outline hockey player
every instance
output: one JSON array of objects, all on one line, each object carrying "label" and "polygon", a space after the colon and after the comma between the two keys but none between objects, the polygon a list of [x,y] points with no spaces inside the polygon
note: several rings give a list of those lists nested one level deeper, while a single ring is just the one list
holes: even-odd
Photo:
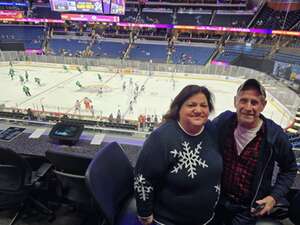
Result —
[{"label": "hockey player", "polygon": [[152,68],[152,59],[149,60],[148,71],[148,76],[151,77],[152,75],[151,66]]},{"label": "hockey player", "polygon": [[19,75],[19,78],[22,85],[24,84],[24,77],[21,75]]},{"label": "hockey player", "polygon": [[139,95],[138,94],[138,92],[135,88],[133,94],[135,96]]},{"label": "hockey player", "polygon": [[90,105],[90,111],[92,115],[93,118],[95,115],[95,113],[93,105]]},{"label": "hockey player", "polygon": [[111,112],[108,118],[109,123],[110,122],[114,122],[113,114]]},{"label": "hockey player", "polygon": [[80,88],[82,88],[83,87],[79,81],[78,82],[77,80],[75,84]]},{"label": "hockey player", "polygon": [[25,72],[25,79],[27,83],[29,80],[29,74],[27,70]]},{"label": "hockey player", "polygon": [[11,78],[12,81],[15,75],[15,72],[13,68],[10,68],[9,73],[9,74]]},{"label": "hockey player", "polygon": [[116,118],[116,122],[118,123],[121,123],[121,112],[119,108],[118,110]]},{"label": "hockey player", "polygon": [[63,65],[63,68],[65,72],[68,72],[68,67],[65,65]]},{"label": "hockey player", "polygon": [[23,88],[23,92],[24,92],[26,96],[31,96],[30,90],[29,87],[28,87],[24,85]]},{"label": "hockey player", "polygon": [[37,83],[40,87],[41,85],[41,83],[40,78],[36,77],[34,79],[35,83]]},{"label": "hockey player", "polygon": [[78,112],[80,115],[80,110],[81,106],[80,101],[77,99],[75,103],[74,109],[74,113]]},{"label": "hockey player", "polygon": [[132,102],[129,106],[129,111],[132,112],[133,112],[133,107]]},{"label": "hockey player", "polygon": [[101,86],[98,91],[98,92],[97,96],[98,95],[101,97],[103,93],[103,88]]},{"label": "hockey player", "polygon": [[118,68],[116,72],[116,75],[119,75],[120,79],[123,80],[123,76],[124,76],[121,70],[121,69]]},{"label": "hockey player", "polygon": [[80,67],[78,66],[76,67],[79,72],[82,73],[82,71]]},{"label": "hockey player", "polygon": [[135,104],[137,101],[138,93],[137,95],[137,92],[134,96],[133,101]]},{"label": "hockey player", "polygon": [[133,103],[132,99],[129,103],[129,111],[130,113],[133,112]]},{"label": "hockey player", "polygon": [[121,117],[121,113],[120,109],[118,109],[117,113],[118,114],[116,115]]},{"label": "hockey player", "polygon": [[124,81],[122,86],[122,90],[125,91],[126,89],[126,81]]},{"label": "hockey player", "polygon": [[88,64],[86,62],[84,66],[86,72],[87,70],[88,72]]},{"label": "hockey player", "polygon": [[9,61],[9,66],[12,67],[13,67],[13,65],[11,61]]},{"label": "hockey player", "polygon": [[98,79],[101,83],[102,82],[102,78],[100,74],[98,72],[97,77],[98,75]]}]

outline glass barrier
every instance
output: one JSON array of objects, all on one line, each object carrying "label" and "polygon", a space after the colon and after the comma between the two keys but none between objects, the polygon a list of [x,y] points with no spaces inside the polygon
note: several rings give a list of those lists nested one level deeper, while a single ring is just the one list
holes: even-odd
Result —
[{"label": "glass barrier", "polygon": [[[271,96],[269,96],[268,100],[285,109],[284,116],[291,120],[294,118],[295,113],[300,105],[300,97],[293,91],[279,81],[264,73],[247,68],[228,65],[224,66],[208,64],[204,66],[192,65],[171,64],[167,64],[116,59],[100,58],[82,58],[47,55],[27,55],[23,52],[0,52],[0,63],[3,62],[23,63],[25,62],[33,66],[37,63],[49,63],[60,64],[58,66],[67,65],[75,68],[79,65],[82,66],[95,67],[99,72],[103,71],[107,72],[130,71],[130,73],[140,75],[147,75],[156,74],[160,76],[164,76],[171,77],[178,74],[185,75],[222,75],[225,80],[229,77],[232,77],[240,79],[255,78],[262,82]],[[45,106],[49,112],[60,112],[68,110],[61,107],[47,105],[49,106]],[[101,111],[95,111],[95,114],[100,115],[101,119],[108,120],[108,115],[101,116]],[[69,116],[76,118],[81,118],[81,115],[71,115]],[[37,106],[34,110],[41,111],[41,106]],[[128,122],[136,123],[137,120],[131,121],[126,121]],[[88,117],[88,119],[93,119],[92,117]]]}]

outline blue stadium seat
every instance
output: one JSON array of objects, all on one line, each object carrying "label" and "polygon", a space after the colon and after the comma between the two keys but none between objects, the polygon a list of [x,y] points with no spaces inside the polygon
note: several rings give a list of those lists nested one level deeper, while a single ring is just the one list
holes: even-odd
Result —
[{"label": "blue stadium seat", "polygon": [[24,42],[25,49],[32,49],[30,48],[36,49],[40,49],[42,48],[42,44],[44,40],[45,32],[45,28],[40,26],[21,26],[15,25],[17,26],[9,25],[1,25],[0,28],[0,39],[4,42],[9,42],[13,41],[20,42]]},{"label": "blue stadium seat", "polygon": [[165,63],[167,58],[167,44],[151,44],[139,43],[135,43],[132,47],[129,54],[129,59],[135,60],[146,61],[152,60],[152,62],[163,63]]},{"label": "blue stadium seat", "polygon": [[120,58],[123,56],[124,52],[127,48],[128,47],[128,43],[124,42],[102,41],[94,44],[91,49],[94,53],[94,56],[98,56],[110,58]]},{"label": "blue stadium seat", "polygon": [[209,25],[210,20],[211,16],[211,12],[208,12],[208,14],[190,14],[186,13],[182,12],[184,13],[177,13],[176,24],[181,25],[189,25],[202,26]]},{"label": "blue stadium seat", "polygon": [[135,202],[133,195],[133,168],[120,145],[115,142],[112,142],[100,150],[99,150],[87,169],[86,176],[86,183],[94,198],[100,210],[100,214],[105,217],[101,224],[114,225],[140,225],[140,224],[137,218]]},{"label": "blue stadium seat", "polygon": [[205,65],[208,61],[212,55],[215,50],[215,48],[210,47],[206,47],[186,46],[181,46],[177,45],[176,47],[175,45],[175,52],[174,52],[172,57],[173,61],[173,63],[180,64],[192,64]]},{"label": "blue stadium seat", "polygon": [[61,54],[62,49],[65,49],[71,56],[75,56],[78,51],[84,51],[86,48],[89,42],[87,41],[80,40],[66,39],[53,39],[49,40],[49,46],[54,53],[54,54],[59,55]]},{"label": "blue stadium seat", "polygon": [[258,47],[243,45],[225,45],[224,52],[228,53],[234,53],[243,54],[245,55],[254,57],[259,58],[263,58],[267,56],[270,53],[271,49],[272,48],[262,47]]},{"label": "blue stadium seat", "polygon": [[221,14],[216,14],[216,15],[213,20],[212,25],[216,26],[233,27],[246,27],[252,19],[253,15],[243,15]]},{"label": "blue stadium seat", "polygon": [[226,51],[223,52],[218,54],[214,60],[217,61],[221,62],[230,63],[234,62],[240,55],[240,53],[230,52],[224,52]]}]

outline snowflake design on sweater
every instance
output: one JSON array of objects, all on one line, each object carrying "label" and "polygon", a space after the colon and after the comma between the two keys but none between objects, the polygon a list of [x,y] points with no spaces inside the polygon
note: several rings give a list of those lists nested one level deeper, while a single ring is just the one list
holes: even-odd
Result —
[{"label": "snowflake design on sweater", "polygon": [[220,194],[220,184],[214,186],[215,190],[218,194],[219,196]]},{"label": "snowflake design on sweater", "polygon": [[171,172],[172,173],[176,173],[176,174],[181,170],[186,169],[188,173],[188,177],[194,178],[197,174],[197,167],[207,168],[208,166],[206,163],[206,161],[202,159],[199,155],[199,150],[203,149],[202,148],[201,146],[202,142],[200,142],[194,150],[191,150],[191,147],[188,145],[190,144],[186,141],[182,143],[183,149],[183,151],[177,151],[175,148],[174,150],[170,152],[173,156],[174,158],[178,158],[178,162]]},{"label": "snowflake design on sweater", "polygon": [[153,187],[149,185],[147,187],[146,180],[141,173],[140,175],[139,175],[134,178],[134,188],[138,194],[138,196],[141,200],[145,201],[149,199],[149,192],[150,194],[152,190],[153,192]]}]

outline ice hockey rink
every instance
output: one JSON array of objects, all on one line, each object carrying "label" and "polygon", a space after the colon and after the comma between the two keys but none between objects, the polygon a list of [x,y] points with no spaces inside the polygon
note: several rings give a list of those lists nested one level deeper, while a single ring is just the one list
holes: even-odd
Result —
[{"label": "ice hockey rink", "polygon": [[[74,114],[86,115],[91,116],[91,112],[84,108],[83,100],[86,97],[90,99],[94,108],[94,116],[98,118],[103,117],[108,117],[111,112],[115,118],[119,109],[123,119],[136,120],[140,114],[151,115],[157,115],[159,119],[167,110],[172,100],[185,85],[192,84],[204,85],[215,94],[215,112],[211,115],[211,119],[224,110],[234,110],[233,99],[237,88],[242,82],[242,80],[235,78],[221,76],[205,75],[196,75],[157,73],[143,73],[146,75],[141,75],[137,72],[123,71],[117,71],[113,68],[88,68],[88,72],[81,66],[82,74],[77,70],[75,66],[68,66],[68,71],[64,71],[62,64],[22,63],[14,63],[15,76],[12,80],[9,71],[10,67],[7,62],[0,65],[0,87],[1,91],[0,100],[0,104],[8,108],[16,108],[24,110],[28,108],[35,110]],[[268,103],[263,113],[267,117],[271,118],[284,128],[289,122],[290,115],[286,108],[282,105],[268,93]],[[20,80],[20,76],[25,77],[25,71],[29,72],[29,81],[22,84]],[[81,102],[81,107],[80,112],[75,111],[75,103],[77,99]],[[23,85],[27,86],[30,90],[31,96],[26,96],[23,90]],[[139,88],[138,95],[134,102],[134,90],[137,84]],[[39,78],[41,82],[39,86],[34,80],[34,78]],[[77,80],[82,85],[82,89],[76,85]],[[142,84],[145,88],[145,91],[140,91]],[[102,81],[99,80],[97,73],[101,75]],[[132,100],[132,111],[129,106]],[[126,86],[125,91],[123,88],[124,82]],[[101,88],[103,93],[98,93]]]}]

